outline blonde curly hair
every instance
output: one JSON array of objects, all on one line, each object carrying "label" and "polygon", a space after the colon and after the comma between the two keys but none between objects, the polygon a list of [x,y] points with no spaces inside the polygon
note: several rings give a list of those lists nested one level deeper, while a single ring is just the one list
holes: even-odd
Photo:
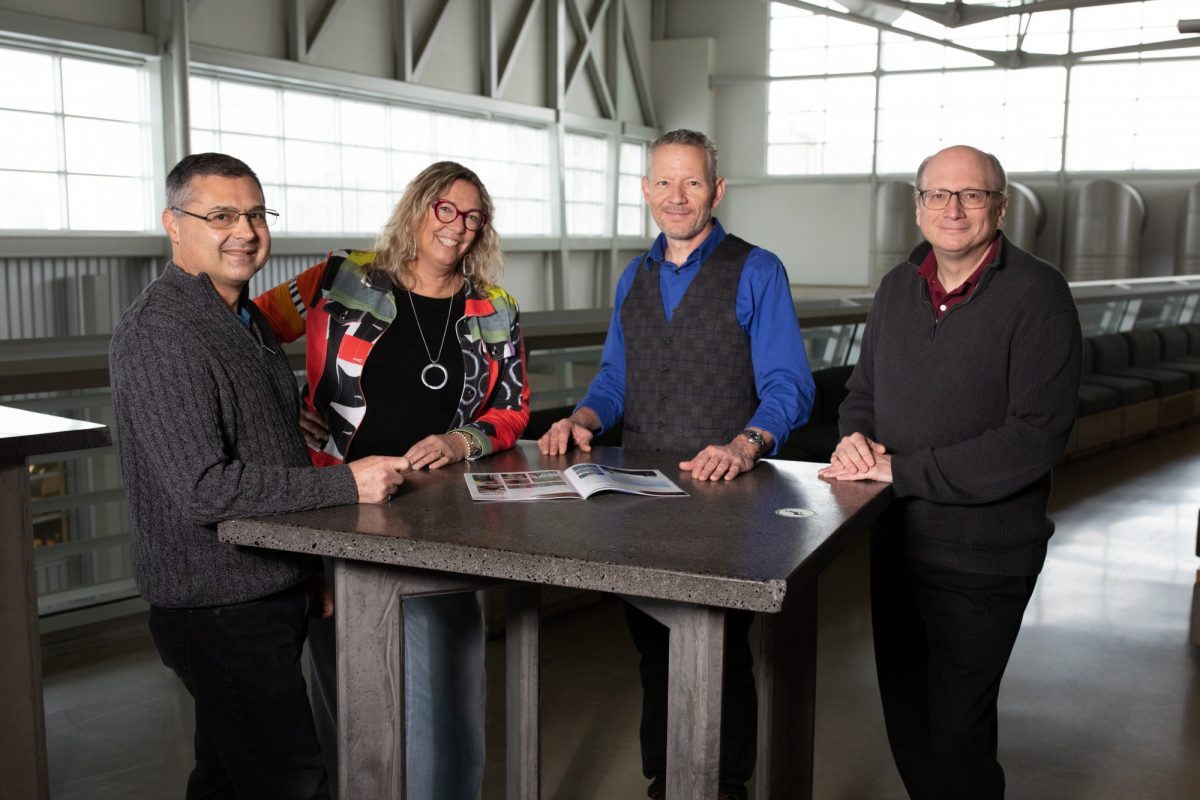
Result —
[{"label": "blonde curly hair", "polygon": [[370,268],[388,273],[397,285],[410,287],[413,264],[418,256],[417,239],[434,202],[442,197],[456,181],[465,180],[478,190],[482,209],[488,216],[488,223],[477,232],[472,246],[455,267],[479,290],[493,287],[504,269],[499,235],[494,228],[494,205],[486,188],[475,172],[455,162],[441,161],[430,165],[412,179],[374,244],[375,258]]}]

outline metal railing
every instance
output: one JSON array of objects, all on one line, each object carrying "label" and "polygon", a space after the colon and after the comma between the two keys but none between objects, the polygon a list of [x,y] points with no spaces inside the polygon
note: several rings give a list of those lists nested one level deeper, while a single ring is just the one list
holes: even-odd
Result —
[{"label": "metal railing", "polygon": [[[39,544],[35,551],[40,613],[49,616],[136,597],[129,557],[129,523],[115,445],[107,448],[31,458],[33,533]],[[106,332],[59,337],[0,340],[0,404],[113,425],[107,358],[109,337]],[[608,308],[570,311],[530,312],[523,315],[534,409],[568,406],[580,400],[599,367],[601,349],[611,314]],[[1200,321],[1200,276],[1079,283],[1072,286],[1086,335],[1156,327]],[[820,301],[804,299],[804,289],[794,288],[798,313],[812,369],[855,363],[871,299],[869,294]],[[303,345],[288,345],[296,369],[302,368]]]}]

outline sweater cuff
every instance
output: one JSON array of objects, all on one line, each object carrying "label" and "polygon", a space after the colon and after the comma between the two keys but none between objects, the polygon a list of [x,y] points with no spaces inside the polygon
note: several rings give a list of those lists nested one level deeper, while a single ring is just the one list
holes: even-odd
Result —
[{"label": "sweater cuff", "polygon": [[357,486],[353,473],[348,464],[317,468],[330,476],[329,483],[329,502],[322,504],[329,506],[355,504],[359,502]]}]

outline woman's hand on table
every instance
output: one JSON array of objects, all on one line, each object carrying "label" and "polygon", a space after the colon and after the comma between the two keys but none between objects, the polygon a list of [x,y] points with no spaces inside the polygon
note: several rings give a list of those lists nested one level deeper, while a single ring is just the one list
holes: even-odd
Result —
[{"label": "woman's hand on table", "polygon": [[300,409],[299,426],[306,442],[310,447],[316,450],[322,450],[329,437],[329,431],[321,416],[305,408]]},{"label": "woman's hand on table", "polygon": [[429,468],[436,469],[464,460],[468,454],[468,446],[463,436],[452,434],[428,436],[414,444],[404,456],[411,464],[413,469]]}]

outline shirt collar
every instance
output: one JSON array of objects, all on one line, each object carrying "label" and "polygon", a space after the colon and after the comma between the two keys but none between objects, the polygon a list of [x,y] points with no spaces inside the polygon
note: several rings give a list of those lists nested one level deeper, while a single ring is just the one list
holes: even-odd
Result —
[{"label": "shirt collar", "polygon": [[[702,263],[726,235],[724,230],[718,219],[713,216],[712,220],[713,224],[709,234],[688,256],[682,264],[675,265],[681,269],[691,266],[697,266]],[[644,264],[644,268],[649,269],[651,261],[659,264],[666,263],[666,254],[667,240],[664,233],[660,233],[648,253],[648,258]]]},{"label": "shirt collar", "polygon": [[[985,269],[996,261],[1000,244],[1001,236],[999,232],[980,264],[955,292],[965,291],[976,284]],[[918,274],[928,282],[937,281],[937,258],[934,250],[930,246],[918,267]]]}]

